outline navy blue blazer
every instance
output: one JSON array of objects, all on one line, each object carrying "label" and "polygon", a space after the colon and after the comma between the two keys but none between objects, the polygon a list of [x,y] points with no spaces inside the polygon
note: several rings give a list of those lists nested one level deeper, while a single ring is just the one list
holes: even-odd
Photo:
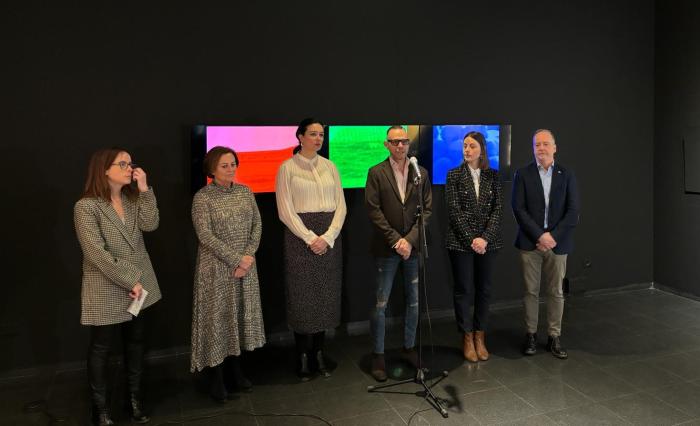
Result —
[{"label": "navy blue blazer", "polygon": [[544,232],[550,232],[557,244],[553,250],[556,254],[568,254],[572,252],[574,247],[573,234],[579,219],[580,202],[576,179],[572,171],[555,162],[553,169],[549,200],[548,229],[544,229],[544,218],[545,208],[544,193],[536,161],[518,170],[514,177],[511,204],[518,227],[515,246],[522,250],[535,250],[537,241]]}]

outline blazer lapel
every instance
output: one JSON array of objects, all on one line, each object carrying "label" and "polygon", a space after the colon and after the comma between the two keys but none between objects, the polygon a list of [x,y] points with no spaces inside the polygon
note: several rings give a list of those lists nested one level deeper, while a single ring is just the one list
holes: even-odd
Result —
[{"label": "blazer lapel", "polygon": [[[493,180],[490,178],[485,178],[485,173],[484,169],[480,173],[480,177],[479,186],[480,186],[478,199],[477,200],[480,208],[485,205],[487,205],[490,200],[489,194],[490,194],[492,188]],[[486,203],[483,203],[484,200],[486,200]]]},{"label": "blazer lapel", "polygon": [[562,184],[562,171],[556,163],[553,166],[552,175],[552,179],[549,198],[549,203],[551,207],[554,198],[560,193],[559,189]]},{"label": "blazer lapel", "polygon": [[129,217],[134,214],[127,210],[129,207],[134,208],[134,206],[129,202],[123,202],[125,217],[125,223],[122,222],[115,210],[110,203],[105,202],[104,200],[100,200],[99,207],[105,215],[122,234],[127,242],[134,248],[136,248],[126,224],[129,223]]},{"label": "blazer lapel", "polygon": [[[537,163],[533,162],[530,168],[531,172],[534,176],[535,180],[537,183],[537,188],[536,193],[540,199],[538,201],[541,205],[543,209],[545,205],[544,188],[543,190],[542,180],[540,176],[539,169]],[[551,188],[550,193],[551,195]]]},{"label": "blazer lapel", "polygon": [[384,164],[383,171],[386,177],[390,183],[395,195],[399,202],[404,203],[401,201],[401,197],[391,165],[388,158]]},{"label": "blazer lapel", "polygon": [[461,180],[463,183],[466,195],[467,206],[478,206],[478,201],[472,176],[469,167],[466,163],[463,163],[461,170]]}]

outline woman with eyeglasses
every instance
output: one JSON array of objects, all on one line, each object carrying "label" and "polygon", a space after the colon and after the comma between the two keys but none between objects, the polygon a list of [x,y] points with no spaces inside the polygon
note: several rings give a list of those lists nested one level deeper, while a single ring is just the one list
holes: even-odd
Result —
[{"label": "woman with eyeglasses", "polygon": [[318,371],[321,376],[330,377],[331,373],[323,351],[326,330],[337,327],[340,322],[340,313],[342,274],[342,243],[340,234],[346,214],[346,205],[338,170],[332,162],[318,155],[324,140],[324,125],[316,119],[306,118],[299,124],[296,135],[299,144],[294,150],[294,156],[283,163],[279,168],[276,180],[276,196],[279,218],[285,224],[284,249],[284,265],[287,319],[289,328],[294,331],[297,350],[297,372],[303,382],[309,380],[313,371]]},{"label": "woman with eyeglasses", "polygon": [[[92,422],[96,425],[112,425],[107,398],[107,375],[108,355],[116,333],[122,333],[127,380],[128,408],[132,422],[145,423],[151,419],[143,412],[141,392],[144,346],[144,324],[149,314],[143,311],[161,299],[161,292],[141,233],[155,230],[159,223],[159,212],[153,190],[147,185],[147,176],[143,169],[132,163],[130,154],[125,149],[111,148],[96,151],[90,159],[85,187],[81,198],[74,206],[74,219],[76,232],[83,254],[81,304],[81,324],[89,326],[90,334],[87,362],[89,383],[92,402]],[[141,311],[134,315],[128,311],[133,301],[142,301]]]},{"label": "woman with eyeglasses", "polygon": [[[488,319],[494,259],[497,251],[503,246],[500,226],[502,217],[502,186],[497,172],[489,167],[489,161],[484,136],[479,132],[474,131],[466,134],[463,140],[463,163],[448,172],[445,189],[448,215],[448,229],[446,243],[453,271],[454,283],[453,303],[458,327],[463,334],[463,357],[471,362],[486,361],[490,357],[485,344],[485,333]],[[473,316],[471,310],[473,304]]]},{"label": "woman with eyeglasses", "polygon": [[210,377],[210,394],[217,402],[227,402],[230,393],[241,391],[248,392],[252,390],[252,384],[243,373],[239,357],[243,351],[251,351],[266,344],[255,255],[260,242],[262,225],[258,208],[254,196],[248,187],[234,182],[234,178],[239,165],[238,157],[235,151],[227,147],[216,146],[207,153],[204,160],[204,171],[212,181],[195,194],[192,207],[192,219],[199,242],[194,282],[191,352],[191,372],[208,369]]}]

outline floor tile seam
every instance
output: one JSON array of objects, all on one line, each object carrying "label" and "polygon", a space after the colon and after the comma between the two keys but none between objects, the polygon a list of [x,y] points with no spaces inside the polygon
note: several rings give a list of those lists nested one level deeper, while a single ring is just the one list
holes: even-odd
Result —
[{"label": "floor tile seam", "polygon": [[317,398],[311,398],[311,393],[306,393],[302,394],[287,395],[282,397],[277,397],[269,399],[263,399],[255,401],[251,398],[250,400],[251,404],[251,411],[254,411],[256,409],[256,405],[275,404],[281,402],[279,401],[284,401],[291,400],[298,397],[306,397],[310,400],[314,402],[314,405],[317,405]]},{"label": "floor tile seam", "polygon": [[501,388],[506,388],[506,386],[497,381],[498,383],[493,386],[482,389],[479,389],[461,393],[456,395],[459,397],[464,397],[469,396],[483,392],[492,391]]},{"label": "floor tile seam", "polygon": [[[566,407],[563,409],[577,407],[588,404],[596,402],[582,392],[579,391],[573,388],[565,383],[560,381],[563,384],[578,394],[582,396],[587,400],[582,403],[577,403]],[[508,388],[510,391],[514,393],[520,397],[520,396],[515,390]],[[547,412],[547,410],[542,411],[542,415],[543,414]],[[523,396],[520,398],[524,400]],[[536,407],[532,406],[536,409],[538,408]]]},{"label": "floor tile seam", "polygon": [[662,403],[663,403],[673,408],[690,417],[691,418],[700,417],[688,412],[681,408],[676,406],[669,402],[665,401],[662,399],[652,394],[648,391],[643,392],[655,399]]},{"label": "floor tile seam", "polygon": [[572,407],[568,407],[563,409],[552,411],[545,413],[545,415],[557,423],[555,419],[551,418],[548,414],[552,414],[558,412],[562,412],[567,410],[570,408],[579,408],[588,405],[592,406],[599,405],[601,406],[609,412],[614,416],[619,419],[626,424],[634,424],[625,419],[617,413],[608,407],[603,404],[599,401],[595,401],[592,403]]},{"label": "floor tile seam", "polygon": [[[632,393],[634,394],[628,394],[623,396],[619,396],[606,401],[604,402],[609,402],[627,397],[631,395],[644,395],[648,396],[657,401],[660,405],[664,405],[674,410],[678,411],[682,414],[691,418],[694,416],[690,416],[683,411],[663,401],[651,394],[646,391],[642,390],[643,391]],[[614,410],[606,405],[607,408],[614,412]],[[689,421],[687,419],[680,423]]]},{"label": "floor tile seam", "polygon": [[[391,406],[387,404],[388,406],[387,408],[377,409],[378,410],[365,411],[361,413],[343,417],[336,417],[338,418],[331,417],[327,417],[329,418],[323,417],[327,420],[332,423],[350,419],[357,417],[379,413],[385,411],[395,411]],[[401,417],[405,424],[405,420],[399,415],[400,419]]]}]

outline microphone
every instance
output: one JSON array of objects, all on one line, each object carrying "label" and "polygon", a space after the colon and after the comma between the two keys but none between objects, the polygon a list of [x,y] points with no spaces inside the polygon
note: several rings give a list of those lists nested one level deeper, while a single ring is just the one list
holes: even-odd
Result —
[{"label": "microphone", "polygon": [[410,157],[409,160],[410,163],[413,167],[418,179],[421,179],[421,175],[417,160],[415,156],[414,157]]}]

